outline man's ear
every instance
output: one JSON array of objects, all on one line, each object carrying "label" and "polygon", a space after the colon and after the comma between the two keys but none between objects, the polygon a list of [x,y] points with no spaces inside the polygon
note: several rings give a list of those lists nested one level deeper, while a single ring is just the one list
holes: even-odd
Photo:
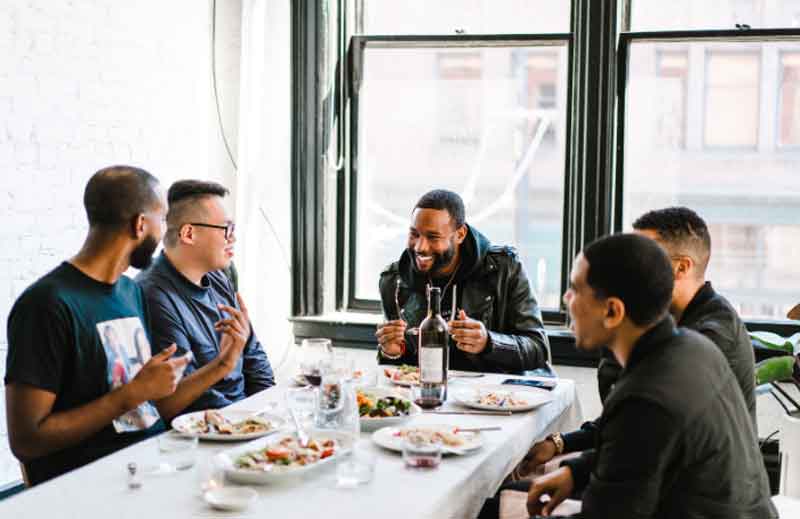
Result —
[{"label": "man's ear", "polygon": [[144,214],[137,214],[133,219],[131,223],[131,237],[137,240],[143,236],[145,232],[146,220]]},{"label": "man's ear", "polygon": [[456,231],[456,235],[455,240],[457,244],[461,244],[464,240],[466,238],[467,232],[467,228],[466,224],[462,224]]},{"label": "man's ear", "polygon": [[185,224],[179,229],[178,236],[178,241],[186,243],[193,244],[194,240],[194,227],[190,224]]},{"label": "man's ear", "polygon": [[603,322],[606,329],[613,329],[618,327],[625,318],[626,314],[625,304],[618,298],[614,297],[609,297],[606,302],[606,314],[604,317]]},{"label": "man's ear", "polygon": [[675,259],[674,275],[676,280],[683,279],[693,274],[694,267],[694,262],[691,257],[687,256],[680,256]]}]

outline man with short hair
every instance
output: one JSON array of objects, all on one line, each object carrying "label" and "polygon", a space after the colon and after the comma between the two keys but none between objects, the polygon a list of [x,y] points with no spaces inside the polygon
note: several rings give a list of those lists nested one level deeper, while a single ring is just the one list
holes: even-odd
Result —
[{"label": "man with short hair", "polygon": [[167,231],[164,237],[164,250],[148,269],[140,273],[137,279],[143,289],[153,316],[151,328],[153,351],[159,351],[174,343],[180,352],[193,352],[193,359],[187,367],[182,385],[186,390],[163,400],[161,404],[176,413],[223,407],[274,385],[273,373],[265,352],[248,321],[244,330],[247,340],[241,356],[233,359],[218,354],[225,349],[226,334],[216,324],[221,320],[220,309],[228,306],[241,309],[246,314],[244,304],[223,272],[231,263],[235,241],[234,226],[222,201],[229,191],[220,184],[195,180],[181,180],[173,184],[168,191]]},{"label": "man with short hair", "polygon": [[[742,394],[723,354],[708,338],[685,328],[677,329],[667,312],[672,299],[674,280],[671,262],[661,247],[652,240],[632,233],[605,237],[587,246],[577,257],[570,276],[570,287],[564,297],[578,349],[593,351],[606,346],[624,369],[604,404],[596,436],[596,449],[584,452],[581,457],[564,461],[558,470],[534,480],[529,489],[528,513],[549,516],[555,507],[574,492],[582,493],[582,518],[696,517],[777,518],[777,513],[770,500],[769,487],[755,432]],[[551,498],[546,504],[540,499],[546,494]]]},{"label": "man with short hair", "polygon": [[[711,254],[710,234],[704,220],[693,211],[685,207],[670,207],[645,213],[633,223],[634,232],[655,240],[666,251],[671,263],[675,282],[669,311],[679,327],[685,327],[698,332],[710,339],[721,351],[731,367],[746,402],[753,426],[757,432],[755,388],[755,362],[754,353],[747,330],[735,310],[724,297],[716,293],[705,277]],[[594,446],[595,423],[587,422],[578,430],[561,435],[555,434],[534,445],[527,457],[528,461],[516,475],[523,476],[559,454],[581,451]],[[612,353],[605,349],[598,368],[598,382],[601,400],[605,401],[622,369]]]},{"label": "man with short hair", "polygon": [[376,333],[381,361],[391,363],[417,364],[417,336],[412,332],[427,315],[426,285],[441,287],[443,316],[449,323],[451,338],[449,364],[451,369],[514,373],[545,367],[549,360],[549,347],[539,308],[530,287],[525,270],[515,250],[508,246],[493,246],[487,238],[466,222],[463,202],[458,194],[445,190],[433,190],[422,196],[414,207],[406,249],[398,261],[391,264],[380,274],[379,287],[384,314],[391,320],[379,326]]},{"label": "man with short hair", "polygon": [[175,350],[174,345],[151,357],[146,337],[149,315],[141,289],[122,273],[129,267],[146,268],[161,237],[165,207],[158,181],[145,170],[128,166],[113,166],[96,172],[85,187],[84,202],[89,224],[89,233],[80,251],[27,288],[14,304],[8,319],[8,353],[5,379],[8,432],[12,452],[23,464],[29,484],[38,484],[161,431],[169,414],[160,414],[153,404],[174,392],[187,358],[170,358]]}]

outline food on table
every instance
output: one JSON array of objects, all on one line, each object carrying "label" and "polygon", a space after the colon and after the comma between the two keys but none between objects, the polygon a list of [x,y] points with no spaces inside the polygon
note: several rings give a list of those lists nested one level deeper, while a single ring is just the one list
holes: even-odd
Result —
[{"label": "food on table", "polygon": [[399,367],[393,368],[385,368],[384,373],[386,377],[395,382],[403,383],[418,384],[420,380],[419,369],[418,367],[409,365],[400,365]]},{"label": "food on table", "polygon": [[418,427],[420,428],[411,428],[399,430],[393,434],[398,437],[407,439],[413,443],[418,444],[427,444],[440,443],[449,447],[463,447],[466,443],[464,437],[457,435],[458,428],[447,429]]},{"label": "food on table", "polygon": [[477,404],[507,409],[507,408],[511,408],[527,406],[528,402],[525,400],[513,397],[513,393],[491,391],[485,392],[477,391],[473,402]]},{"label": "food on table", "polygon": [[367,392],[359,391],[357,393],[357,403],[359,407],[359,415],[363,418],[380,418],[406,416],[410,414],[411,404],[408,400],[393,396],[378,397]]},{"label": "food on table", "polygon": [[337,441],[331,438],[321,437],[314,438],[309,441],[307,446],[303,447],[295,437],[288,436],[259,450],[249,452],[238,457],[234,463],[236,468],[261,471],[285,470],[313,464],[334,455],[340,449]]},{"label": "food on table", "polygon": [[191,417],[187,425],[180,432],[199,434],[215,433],[223,435],[246,434],[260,433],[269,431],[274,428],[273,424],[268,420],[256,415],[247,418],[238,422],[233,422],[227,419],[223,414],[216,410],[207,410],[202,417]]}]

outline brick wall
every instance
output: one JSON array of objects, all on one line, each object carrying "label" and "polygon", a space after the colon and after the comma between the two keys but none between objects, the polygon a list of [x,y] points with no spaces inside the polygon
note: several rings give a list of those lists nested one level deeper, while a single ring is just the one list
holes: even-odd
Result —
[{"label": "brick wall", "polygon": [[[5,325],[11,305],[25,287],[79,249],[87,227],[81,201],[84,184],[95,170],[113,163],[129,163],[146,168],[166,184],[183,177],[209,178],[233,185],[231,169],[222,151],[212,102],[210,76],[210,3],[196,0],[138,0],[134,2],[99,0],[61,1],[35,0],[2,0],[0,8],[0,218],[0,376],[5,368],[6,331]],[[226,17],[218,28],[218,59],[222,62],[223,104],[227,127],[236,129],[238,108],[238,2],[226,0],[220,14]],[[0,439],[0,486],[16,464],[3,455],[8,443]],[[5,434],[4,396],[0,387],[0,438]]]}]

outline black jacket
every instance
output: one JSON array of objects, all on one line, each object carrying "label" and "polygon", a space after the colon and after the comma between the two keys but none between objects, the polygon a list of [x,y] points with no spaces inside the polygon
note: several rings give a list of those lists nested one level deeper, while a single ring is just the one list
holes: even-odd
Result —
[{"label": "black jacket", "polygon": [[720,518],[755,519],[776,518],[777,513],[771,502],[768,482],[753,426],[741,392],[726,359],[709,339],[691,330],[675,328],[671,318],[666,318],[639,339],[626,366],[604,404],[602,416],[597,423],[596,448],[563,463],[571,468],[578,490],[584,487],[582,513],[577,517],[590,518],[602,517],[699,519]]},{"label": "black jacket", "polygon": [[[706,282],[697,292],[681,316],[678,326],[687,328],[698,332],[710,339],[721,351],[727,360],[735,376],[744,398],[754,426],[757,431],[755,387],[755,358],[751,342],[745,326],[735,310],[725,298],[715,292],[710,283]],[[621,368],[612,355],[605,351],[598,368],[598,382],[601,398],[604,401],[615,382]]]},{"label": "black jacket", "polygon": [[[442,311],[444,319],[449,320],[451,316],[453,284],[457,286],[456,308],[464,310],[469,317],[482,321],[487,329],[488,341],[486,349],[479,354],[468,354],[456,348],[451,340],[449,351],[450,369],[514,373],[545,367],[549,358],[549,346],[537,302],[531,291],[526,273],[516,251],[511,247],[491,245],[488,239],[469,225],[468,233],[461,245],[461,264],[451,283],[447,285],[447,279],[432,279],[434,286],[447,287],[442,293]],[[429,277],[416,271],[410,254],[406,249],[397,262],[391,263],[380,275],[379,286],[384,314],[391,319],[399,318],[395,302],[395,294],[399,278],[398,299],[409,328],[417,327],[427,314],[427,303],[425,289]],[[382,361],[417,365],[417,337],[406,333],[406,354],[397,361]]]}]

